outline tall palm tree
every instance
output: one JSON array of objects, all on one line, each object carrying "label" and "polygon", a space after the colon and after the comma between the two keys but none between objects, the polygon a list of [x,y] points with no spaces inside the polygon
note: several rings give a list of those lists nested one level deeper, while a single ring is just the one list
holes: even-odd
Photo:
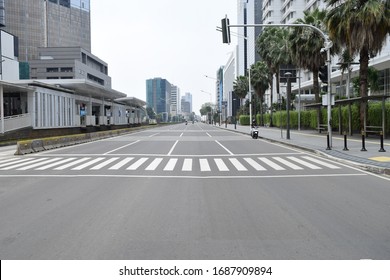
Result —
[{"label": "tall palm tree", "polygon": [[[384,45],[388,34],[390,34],[390,0],[325,0],[328,5],[328,13],[326,19],[327,25],[330,35],[331,40],[339,43],[347,48],[351,55],[358,54],[360,66],[360,82],[359,93],[362,98],[368,97],[368,83],[367,78],[368,72],[369,58],[375,56],[380,52]],[[367,108],[367,101],[363,99],[360,108],[360,117],[361,127],[364,128],[364,121]]]},{"label": "tall palm tree", "polygon": [[[284,28],[272,27],[266,27],[257,39],[256,44],[257,51],[263,61],[267,64],[269,73],[271,105],[272,107],[273,101],[273,80],[274,74],[276,77],[276,91],[278,95],[280,94],[279,77],[279,73],[280,65],[284,64],[288,64],[290,61],[290,53],[288,39],[288,30]],[[272,109],[271,112],[271,121],[270,126],[272,126]]]},{"label": "tall palm tree", "polygon": [[259,61],[252,65],[251,66],[251,84],[260,100],[260,109],[261,121],[261,125],[263,125],[263,103],[264,95],[266,91],[269,88],[270,84],[269,73],[269,69],[267,65],[264,61]]},{"label": "tall palm tree", "polygon": [[[320,90],[318,76],[320,67],[324,65],[326,61],[326,55],[320,52],[324,45],[324,40],[320,34],[313,29],[305,27],[295,27],[290,30],[289,38],[291,42],[291,49],[294,62],[301,68],[311,71],[313,74],[313,90],[316,102],[320,103]],[[313,11],[304,11],[304,18],[296,20],[295,23],[312,25],[324,30],[325,30],[324,20],[327,13],[323,10],[316,9]]]},{"label": "tall palm tree", "polygon": [[249,89],[249,82],[248,77],[244,76],[238,76],[234,82],[233,85],[233,90],[235,94],[239,99],[240,97],[240,105],[241,105],[243,97],[244,99],[248,93]]}]

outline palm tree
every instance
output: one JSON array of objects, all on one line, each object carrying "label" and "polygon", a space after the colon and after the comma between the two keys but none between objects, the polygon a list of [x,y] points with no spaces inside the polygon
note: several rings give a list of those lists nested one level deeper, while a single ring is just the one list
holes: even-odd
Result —
[{"label": "palm tree", "polygon": [[259,61],[257,62],[251,66],[251,84],[260,100],[261,125],[263,125],[263,103],[264,95],[266,91],[269,88],[270,84],[269,73],[269,69],[265,62],[263,61]]},{"label": "palm tree", "polygon": [[[284,28],[273,27],[269,27],[264,29],[260,36],[258,38],[256,42],[256,47],[259,54],[262,60],[267,64],[269,73],[271,105],[272,107],[273,101],[273,83],[272,81],[275,74],[276,76],[276,90],[278,95],[280,94],[279,77],[279,71],[280,65],[289,63],[291,59],[290,58],[290,54],[288,38],[288,30]],[[270,126],[272,126],[272,109],[271,111],[271,115],[270,122],[271,120]]]},{"label": "palm tree", "polygon": [[[313,74],[313,90],[316,102],[320,103],[320,90],[318,76],[320,67],[324,65],[326,61],[326,55],[320,52],[324,45],[324,40],[320,34],[313,29],[305,27],[298,27],[291,29],[289,37],[291,41],[291,49],[294,62],[301,68],[311,71]],[[326,11],[317,9],[311,12],[307,11],[304,12],[304,18],[296,20],[295,23],[302,24],[307,24],[315,26],[323,30],[325,29],[324,20],[326,15]]]},{"label": "palm tree", "polygon": [[249,89],[249,82],[248,77],[244,76],[238,76],[234,82],[233,85],[233,90],[235,94],[239,99],[240,97],[240,106],[242,102],[241,102],[243,98],[245,98],[248,93]]},{"label": "palm tree", "polygon": [[[368,67],[370,58],[375,56],[380,52],[384,45],[388,34],[390,34],[390,0],[325,0],[328,4],[328,13],[326,19],[327,25],[330,35],[331,40],[337,42],[346,47],[351,55],[359,54],[360,70],[360,82],[359,93],[362,98],[368,97]],[[363,128],[365,124],[364,122],[367,108],[367,101],[362,99],[360,110],[360,117],[361,127]]]}]

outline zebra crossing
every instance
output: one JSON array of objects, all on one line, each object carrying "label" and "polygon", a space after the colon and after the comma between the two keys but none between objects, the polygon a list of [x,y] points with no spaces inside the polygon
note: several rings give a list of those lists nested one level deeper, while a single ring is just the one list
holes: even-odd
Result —
[{"label": "zebra crossing", "polygon": [[197,172],[203,173],[218,172],[224,173],[233,171],[238,173],[247,172],[260,172],[269,171],[278,172],[289,171],[320,170],[324,169],[333,170],[342,169],[337,165],[309,155],[301,154],[300,155],[272,156],[235,156],[191,157],[176,157],[172,156],[168,157],[161,156],[101,156],[95,157],[91,156],[47,157],[32,157],[20,158],[16,157],[10,158],[0,159],[0,174],[5,171],[43,171],[47,170],[58,171],[101,171],[99,170],[134,172],[140,171],[149,172],[155,171],[170,172],[184,172],[182,173]]}]

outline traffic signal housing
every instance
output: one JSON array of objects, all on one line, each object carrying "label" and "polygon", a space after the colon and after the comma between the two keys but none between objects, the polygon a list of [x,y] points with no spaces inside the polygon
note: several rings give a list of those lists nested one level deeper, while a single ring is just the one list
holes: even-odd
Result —
[{"label": "traffic signal housing", "polygon": [[322,82],[327,84],[328,82],[328,66],[326,65],[319,67],[319,77]]},{"label": "traffic signal housing", "polygon": [[231,43],[230,30],[229,23],[229,19],[226,17],[221,20],[222,29],[223,43],[225,44],[229,44]]}]

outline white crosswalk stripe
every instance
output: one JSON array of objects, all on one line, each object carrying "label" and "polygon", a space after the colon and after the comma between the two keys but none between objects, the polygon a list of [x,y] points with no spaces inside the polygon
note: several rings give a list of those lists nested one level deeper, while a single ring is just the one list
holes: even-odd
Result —
[{"label": "white crosswalk stripe", "polygon": [[188,159],[186,158],[183,163],[182,170],[183,171],[192,171],[192,159]]},{"label": "white crosswalk stripe", "polygon": [[214,159],[214,160],[220,172],[221,171],[229,171],[229,169],[221,158],[218,158]]},{"label": "white crosswalk stripe", "polygon": [[149,165],[145,170],[149,171],[153,171],[157,169],[160,164],[163,160],[163,158],[156,158],[156,160],[155,158],[151,164],[149,164]]},{"label": "white crosswalk stripe", "polygon": [[34,170],[38,171],[49,170],[59,171],[68,170],[77,171],[92,170],[115,170],[140,171],[156,171],[199,172],[232,172],[277,171],[287,171],[285,170],[299,171],[307,169],[314,170],[320,170],[326,168],[333,170],[342,168],[335,164],[310,156],[289,156],[278,156],[258,157],[254,156],[248,157],[181,157],[151,157],[147,156],[141,157],[111,157],[107,156],[97,157],[71,157],[67,158],[61,157],[34,157],[6,159],[0,161],[0,171],[16,170],[19,171],[30,171]]},{"label": "white crosswalk stripe", "polygon": [[109,170],[118,170],[125,165],[134,159],[133,157],[128,157],[124,159],[120,161],[120,162],[109,168]]},{"label": "white crosswalk stripe", "polygon": [[209,164],[207,160],[208,159],[199,159],[200,166],[200,170],[203,172],[207,172],[211,171],[211,169]]},{"label": "white crosswalk stripe", "polygon": [[294,170],[303,170],[303,168],[280,157],[274,157],[272,158],[283,164],[293,169]]},{"label": "white crosswalk stripe", "polygon": [[314,170],[322,169],[321,167],[314,165],[308,162],[302,160],[298,158],[290,156],[290,157],[287,158],[291,160],[292,160],[302,165]]},{"label": "white crosswalk stripe", "polygon": [[264,157],[259,157],[258,159],[265,163],[267,165],[274,169],[279,171],[286,170],[286,169],[270,160]]},{"label": "white crosswalk stripe", "polygon": [[238,171],[247,171],[247,168],[239,162],[239,160],[235,158],[229,158],[229,160],[234,166]]},{"label": "white crosswalk stripe", "polygon": [[175,167],[178,160],[177,158],[171,158],[168,162],[164,169],[164,171],[173,171]]}]

